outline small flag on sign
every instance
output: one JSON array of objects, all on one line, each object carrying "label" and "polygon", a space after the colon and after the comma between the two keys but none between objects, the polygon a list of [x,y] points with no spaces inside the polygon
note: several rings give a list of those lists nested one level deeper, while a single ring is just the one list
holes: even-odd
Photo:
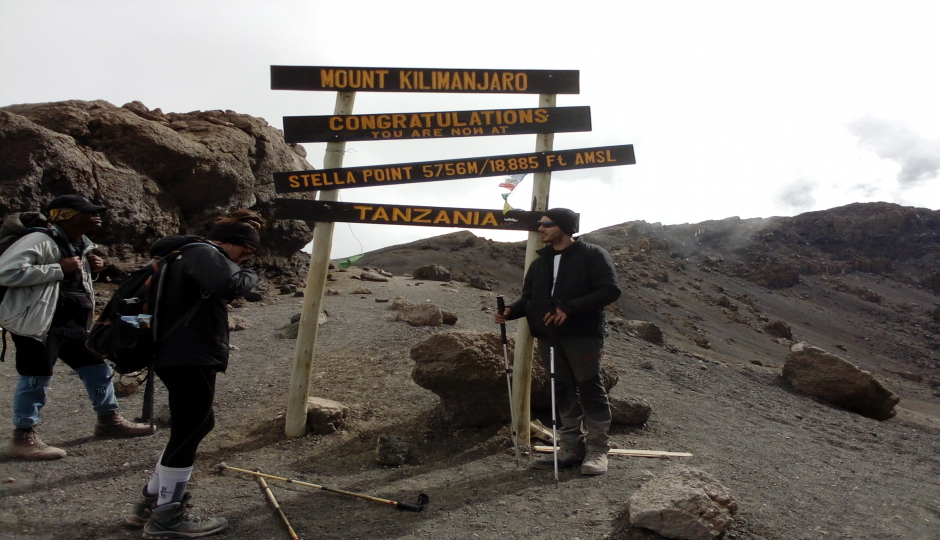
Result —
[{"label": "small flag on sign", "polygon": [[510,192],[514,190],[517,185],[521,183],[526,175],[527,174],[519,174],[515,175],[504,177],[503,182],[499,184],[499,186],[510,190]]}]

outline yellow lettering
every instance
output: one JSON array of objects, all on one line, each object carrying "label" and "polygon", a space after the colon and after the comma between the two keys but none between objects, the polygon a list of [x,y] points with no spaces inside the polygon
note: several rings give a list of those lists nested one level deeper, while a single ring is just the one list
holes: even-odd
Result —
[{"label": "yellow lettering", "polygon": [[390,170],[390,180],[401,180],[402,178],[402,170],[399,168],[394,168]]},{"label": "yellow lettering", "polygon": [[452,113],[453,121],[452,119],[453,125],[454,126],[464,126],[468,124],[466,123],[460,123],[459,121],[458,114],[459,113],[456,112]]},{"label": "yellow lettering", "polygon": [[584,161],[581,153],[577,153],[576,155],[576,159],[575,164],[578,165],[584,164]]},{"label": "yellow lettering", "polygon": [[491,225],[496,226],[498,226],[499,225],[495,217],[492,212],[487,212],[487,213],[481,223],[481,225],[493,224]]},{"label": "yellow lettering", "polygon": [[294,175],[288,177],[290,187],[295,188],[301,187],[300,186],[300,184],[298,180],[298,176]]},{"label": "yellow lettering", "polygon": [[353,184],[357,183],[354,173],[351,171],[347,171],[347,173],[345,183],[348,184]]},{"label": "yellow lettering", "polygon": [[393,206],[392,211],[392,221],[398,221],[400,217],[404,221],[411,221],[411,208],[407,208],[407,213],[403,213],[399,208]]},{"label": "yellow lettering", "polygon": [[527,90],[527,75],[524,73],[520,73],[516,75],[516,90],[521,92]]},{"label": "yellow lettering", "polygon": [[366,217],[365,215],[367,211],[372,209],[374,207],[370,206],[362,206],[356,205],[358,206],[354,206],[354,209],[360,210],[360,215],[359,219],[363,219],[363,221]]},{"label": "yellow lettering", "polygon": [[469,122],[470,125],[482,125],[482,122],[478,113],[474,111],[471,114]]},{"label": "yellow lettering", "polygon": [[462,212],[455,210],[454,213],[454,225],[456,225],[461,221],[468,225],[472,225],[472,212],[468,211],[465,216]]},{"label": "yellow lettering", "polygon": [[400,71],[400,89],[412,89],[411,83],[409,78],[413,72],[407,71]]},{"label": "yellow lettering", "polygon": [[376,127],[375,116],[371,115],[366,116],[360,116],[361,129],[365,130],[368,129],[375,129]]},{"label": "yellow lettering", "polygon": [[366,183],[369,181],[369,177],[373,176],[373,171],[369,169],[364,169],[362,172],[363,178],[363,182]]},{"label": "yellow lettering", "polygon": [[475,127],[477,128],[473,128],[473,134],[476,135],[478,134],[481,135],[483,134],[483,128],[481,127]]},{"label": "yellow lettering", "polygon": [[537,109],[535,112],[535,121],[538,123],[544,123],[548,121],[548,111],[545,109]]},{"label": "yellow lettering", "polygon": [[344,129],[343,126],[343,117],[335,116],[330,118],[330,126],[331,130],[340,130]]},{"label": "yellow lettering", "polygon": [[361,88],[362,78],[362,70],[352,70],[349,74],[349,86],[356,89]]},{"label": "yellow lettering", "polygon": [[374,88],[374,78],[375,72],[371,70],[367,71],[362,71],[362,88]]},{"label": "yellow lettering", "polygon": [[515,110],[509,110],[504,113],[504,120],[506,124],[514,124],[518,121],[518,117]]},{"label": "yellow lettering", "polygon": [[442,129],[434,129],[433,134],[436,137],[441,137],[442,135]]},{"label": "yellow lettering", "polygon": [[320,69],[321,82],[321,86],[326,87],[334,87],[334,73],[332,69]]},{"label": "yellow lettering", "polygon": [[434,220],[434,224],[441,223],[445,223],[450,224],[451,222],[450,218],[445,210],[440,210]]},{"label": "yellow lettering", "polygon": [[512,73],[502,73],[502,85],[505,90],[513,90],[513,80],[514,78]]},{"label": "yellow lettering", "polygon": [[432,87],[426,85],[424,79],[424,72],[416,72],[416,76],[418,77],[419,81],[417,87],[420,89],[430,90],[431,88]]},{"label": "yellow lettering", "polygon": [[472,90],[476,85],[476,72],[464,72],[463,75],[464,85],[464,89]]},{"label": "yellow lettering", "polygon": [[356,116],[351,116],[346,119],[346,128],[349,130],[359,130],[359,118]]},{"label": "yellow lettering", "polygon": [[477,86],[477,89],[482,90],[487,90],[488,88],[488,84],[487,82],[488,78],[488,74],[484,72],[483,75],[483,84]]},{"label": "yellow lettering", "polygon": [[450,74],[447,72],[432,72],[432,86],[436,89],[449,89],[449,84]]},{"label": "yellow lettering", "polygon": [[495,73],[493,73],[491,77],[491,81],[490,90],[502,90],[502,87],[500,85],[499,76]]},{"label": "yellow lettering", "polygon": [[385,88],[385,76],[390,72],[387,70],[377,70],[376,72],[379,76],[379,88]]},{"label": "yellow lettering", "polygon": [[329,181],[329,175],[327,174],[322,174],[323,181],[323,185],[326,186],[335,185]]},{"label": "yellow lettering", "polygon": [[379,129],[383,129],[383,130],[391,128],[391,117],[388,115],[378,115],[376,124]]},{"label": "yellow lettering", "polygon": [[533,123],[533,112],[530,108],[529,110],[518,110],[519,118],[519,123]]},{"label": "yellow lettering", "polygon": [[[446,113],[442,116],[441,112],[436,114],[436,122],[439,127],[447,127],[451,125],[451,119],[450,115]],[[446,123],[443,122],[446,118]]]},{"label": "yellow lettering", "polygon": [[346,70],[336,70],[335,76],[336,86],[339,88],[345,88],[348,84],[348,75]]},{"label": "yellow lettering", "polygon": [[405,167],[402,169],[406,172],[405,173],[407,179],[411,179],[411,168],[409,165],[409,167]]},{"label": "yellow lettering", "polygon": [[393,123],[392,128],[406,128],[405,124],[408,117],[404,114],[394,114],[393,117]]},{"label": "yellow lettering", "polygon": [[422,127],[421,117],[417,114],[412,114],[410,123],[408,127],[413,128],[418,128]]},{"label": "yellow lettering", "polygon": [[381,219],[385,221],[389,221],[389,218],[384,208],[380,206],[373,215],[371,219],[373,221],[377,221],[375,220]]},{"label": "yellow lettering", "polygon": [[421,215],[415,217],[413,221],[417,223],[431,223],[431,219],[425,219],[427,215],[431,213],[432,209],[418,208],[413,209]]},{"label": "yellow lettering", "polygon": [[451,88],[455,90],[462,90],[463,86],[461,82],[460,74],[459,73],[455,73],[452,82],[452,84]]},{"label": "yellow lettering", "polygon": [[612,158],[612,157],[609,150],[607,150],[605,151],[606,155],[606,158],[607,162],[617,162],[617,160]]}]

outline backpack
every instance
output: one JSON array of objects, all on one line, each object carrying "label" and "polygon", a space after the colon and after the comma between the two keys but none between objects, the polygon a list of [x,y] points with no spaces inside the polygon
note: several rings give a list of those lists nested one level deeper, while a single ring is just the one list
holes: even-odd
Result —
[{"label": "backpack", "polygon": [[163,285],[168,265],[179,258],[184,251],[200,245],[213,245],[198,237],[183,237],[169,253],[160,254],[152,253],[153,260],[132,273],[115,291],[90,331],[85,347],[105,358],[119,374],[128,374],[147,369],[146,384],[140,421],[149,422],[153,430],[154,372],[152,368],[158,342],[165,340],[177,329],[189,322],[205,301],[205,296],[200,297],[174,325],[158,341],[158,309],[163,290]]},{"label": "backpack", "polygon": [[[99,316],[91,330],[86,344],[87,348],[105,358],[118,374],[129,374],[150,368],[155,360],[159,320],[158,313],[167,267],[180,257],[184,251],[200,245],[211,245],[197,237],[181,237],[179,244],[171,251],[162,255],[154,255],[150,262],[135,271],[117,288]],[[166,340],[175,330],[188,323],[206,299],[201,297],[163,336],[160,341]]]},{"label": "backpack", "polygon": [[[17,241],[28,234],[35,232],[40,232],[46,234],[55,241],[65,257],[73,254],[72,248],[68,240],[60,235],[55,229],[51,228],[46,217],[42,213],[31,211],[9,215],[0,226],[0,256]],[[2,331],[2,352],[0,352],[0,362],[5,361],[5,355],[7,347],[6,337],[8,332],[4,327]],[[9,287],[0,285],[0,304],[4,299]]]}]

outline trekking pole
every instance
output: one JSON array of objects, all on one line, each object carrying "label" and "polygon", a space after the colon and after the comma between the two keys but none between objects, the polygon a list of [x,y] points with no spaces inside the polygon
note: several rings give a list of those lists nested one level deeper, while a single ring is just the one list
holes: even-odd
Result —
[{"label": "trekking pole", "polygon": [[554,363],[555,357],[554,352],[555,346],[554,333],[549,327],[550,351],[550,372],[551,394],[552,422],[552,443],[554,467],[554,475],[556,490],[558,487],[559,480],[558,463],[558,448],[556,424],[556,399],[554,373]]},{"label": "trekking pole", "polygon": [[[292,540],[299,540],[299,538],[292,528],[286,516],[280,507],[274,496],[263,477],[258,476],[256,478],[258,482],[263,489],[268,499],[271,503],[286,526],[289,534]],[[262,471],[258,468],[256,472],[260,473]]]},{"label": "trekking pole", "polygon": [[[516,426],[515,410],[513,406],[512,395],[512,381],[513,369],[509,363],[507,346],[508,344],[505,323],[500,324],[501,331],[502,345],[504,356],[504,366],[507,382],[508,393],[511,415],[511,435],[515,453],[516,465],[518,467],[519,454],[518,441]],[[498,312],[502,315],[505,310],[505,304],[503,295],[497,297]]]},{"label": "trekking pole", "polygon": [[429,497],[423,493],[419,494],[417,504],[412,504],[374,497],[358,493],[346,491],[306,482],[251,471],[228,466],[224,462],[217,465],[220,470],[226,469],[259,477],[282,481],[323,490],[329,492],[361,498],[393,506],[401,510],[405,510],[415,512],[422,512],[423,506],[429,502]]}]

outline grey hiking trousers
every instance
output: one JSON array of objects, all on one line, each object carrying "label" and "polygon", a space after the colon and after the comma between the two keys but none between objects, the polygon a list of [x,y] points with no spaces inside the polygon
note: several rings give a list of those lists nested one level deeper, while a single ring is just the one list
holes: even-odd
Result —
[{"label": "grey hiking trousers", "polygon": [[604,342],[603,337],[591,336],[537,337],[538,352],[545,370],[549,371],[550,347],[554,347],[554,359],[556,407],[561,426],[559,441],[562,448],[579,451],[583,448],[589,451],[607,452],[610,448],[609,430],[611,422],[611,414],[607,393],[600,378],[601,354]]}]

